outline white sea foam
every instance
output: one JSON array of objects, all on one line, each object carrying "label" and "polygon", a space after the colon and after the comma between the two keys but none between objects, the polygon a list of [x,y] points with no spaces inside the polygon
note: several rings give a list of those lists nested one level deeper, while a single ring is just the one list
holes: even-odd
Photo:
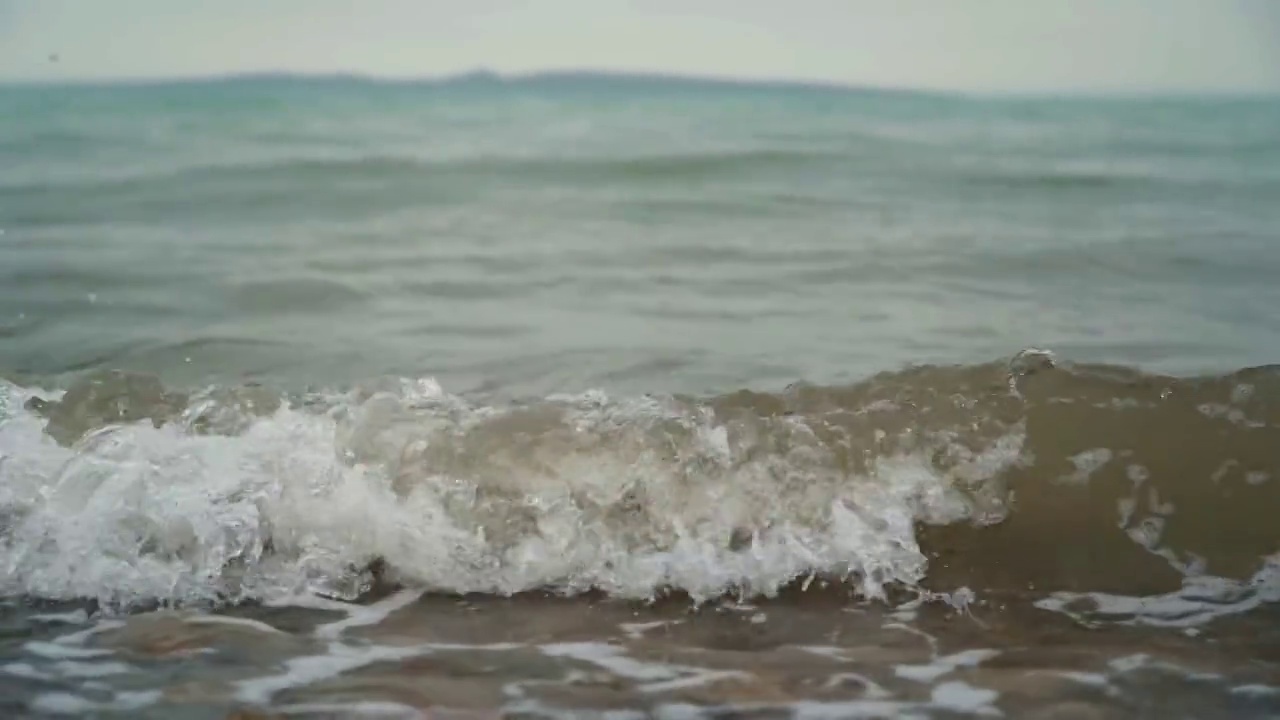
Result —
[{"label": "white sea foam", "polygon": [[1159,595],[1138,597],[1097,592],[1056,592],[1035,602],[1036,607],[1065,614],[1084,624],[1100,622],[1191,629],[1221,617],[1245,613],[1267,604],[1280,602],[1280,556],[1273,556],[1250,578],[1242,581],[1201,574],[1188,574],[1179,590]]},{"label": "white sea foam", "polygon": [[947,674],[961,668],[974,667],[998,655],[999,651],[991,649],[972,649],[941,657],[936,657],[928,664],[897,666],[894,671],[898,677],[924,683],[930,683]]},{"label": "white sea foam", "polygon": [[[651,398],[613,401],[599,393],[550,399],[528,407],[472,407],[423,380],[321,399],[314,407],[227,418],[237,407],[194,401],[185,416],[157,428],[151,422],[101,427],[64,448],[43,432],[44,419],[22,407],[32,392],[0,383],[0,513],[11,520],[3,532],[0,592],[54,598],[93,597],[109,605],[150,601],[199,603],[250,598],[276,601],[310,595],[352,599],[371,585],[370,562],[382,560],[392,579],[426,590],[509,594],[547,586],[571,593],[596,588],[619,596],[643,598],[669,586],[706,599],[736,588],[768,593],[797,578],[818,573],[858,578],[866,594],[876,596],[887,581],[920,581],[927,565],[914,537],[915,521],[948,522],[969,517],[972,505],[957,484],[971,486],[1017,459],[1020,435],[1003,436],[945,475],[929,461],[926,448],[874,458],[864,475],[850,476],[807,424],[791,419],[723,420],[696,404]],[[208,435],[211,419],[226,433]]]}]

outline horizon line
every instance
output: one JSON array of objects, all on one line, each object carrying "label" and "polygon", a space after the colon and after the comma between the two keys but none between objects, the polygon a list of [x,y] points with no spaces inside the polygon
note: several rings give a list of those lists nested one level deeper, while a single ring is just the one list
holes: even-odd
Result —
[{"label": "horizon line", "polygon": [[386,74],[352,71],[310,71],[268,70],[162,76],[137,76],[0,78],[0,87],[136,87],[208,84],[260,81],[358,82],[373,85],[444,85],[486,82],[502,85],[512,85],[551,80],[606,80],[711,86],[725,88],[820,91],[856,94],[867,93],[942,97],[1064,99],[1252,98],[1263,99],[1280,97],[1280,89],[1144,88],[1075,88],[959,89],[863,84],[842,81],[783,77],[756,77],[693,73],[618,69],[556,68],[511,72],[478,67],[469,70],[420,75]]}]

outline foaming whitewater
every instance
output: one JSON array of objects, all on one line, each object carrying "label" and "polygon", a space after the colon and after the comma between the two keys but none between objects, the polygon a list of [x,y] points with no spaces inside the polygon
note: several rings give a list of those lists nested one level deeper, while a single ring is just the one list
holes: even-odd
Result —
[{"label": "foaming whitewater", "polygon": [[1050,594],[1042,606],[1075,612],[1091,598],[1102,615],[1137,606],[1123,598],[1163,594],[1186,605],[1186,594],[1217,586],[1245,609],[1275,599],[1266,557],[1276,551],[1280,534],[1260,508],[1276,497],[1276,378],[1265,368],[1207,380],[1168,378],[1115,368],[1061,366],[1039,351],[985,366],[913,368],[845,387],[794,386],[781,393],[739,392],[715,397],[651,396],[613,398],[598,392],[501,403],[452,396],[431,380],[392,380],[333,394],[285,398],[260,387],[215,387],[187,396],[151,378],[120,373],[93,374],[60,393],[0,384],[0,512],[4,516],[0,593],[50,599],[91,598],[112,609],[154,604],[207,605],[321,596],[351,601],[390,584],[438,593],[597,592],[643,600],[677,591],[701,602],[726,594],[773,596],[786,587],[835,582],[874,599],[893,587],[978,590],[979,595],[1033,587]]},{"label": "foaming whitewater", "polygon": [[[95,598],[105,604],[228,602],[310,593],[353,598],[369,590],[382,567],[397,581],[442,592],[511,594],[541,588],[573,593],[594,590],[640,599],[671,588],[703,600],[729,591],[771,593],[804,574],[856,577],[867,594],[878,595],[886,582],[918,583],[926,561],[914,539],[915,521],[952,522],[971,514],[973,504],[956,479],[979,480],[1017,457],[1017,429],[991,438],[976,454],[939,435],[910,450],[874,454],[881,435],[834,437],[818,417],[777,416],[675,398],[610,399],[598,392],[501,407],[470,406],[429,381],[400,383],[273,409],[257,417],[241,395],[207,392],[173,414],[163,391],[147,394],[136,377],[112,374],[88,380],[65,395],[43,394],[5,384],[5,417],[0,432],[6,593],[51,598]],[[931,466],[924,449],[965,454],[948,473]],[[113,412],[134,422],[108,422]]]}]

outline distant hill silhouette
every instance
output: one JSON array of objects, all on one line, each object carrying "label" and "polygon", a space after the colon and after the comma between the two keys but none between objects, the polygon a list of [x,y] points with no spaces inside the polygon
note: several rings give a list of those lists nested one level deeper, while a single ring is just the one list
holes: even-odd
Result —
[{"label": "distant hill silhouette", "polygon": [[653,89],[703,91],[742,89],[924,95],[948,95],[940,92],[864,87],[817,81],[737,78],[662,73],[585,70],[556,70],[506,74],[480,68],[456,74],[415,77],[389,77],[351,73],[313,73],[263,72],[187,77],[86,80],[60,79],[40,81],[34,84],[157,86],[203,84],[355,84],[403,86],[466,87],[531,87],[600,89],[611,88],[630,90]]}]

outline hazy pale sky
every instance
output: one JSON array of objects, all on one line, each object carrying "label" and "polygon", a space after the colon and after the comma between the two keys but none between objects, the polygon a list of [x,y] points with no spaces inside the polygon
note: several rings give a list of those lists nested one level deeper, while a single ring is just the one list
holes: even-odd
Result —
[{"label": "hazy pale sky", "polygon": [[483,67],[505,72],[562,69],[630,70],[756,78],[789,78],[884,86],[983,91],[1280,91],[1280,0],[523,0],[0,0],[0,80],[128,78],[203,75],[264,71],[351,72],[390,76],[435,76]]}]

